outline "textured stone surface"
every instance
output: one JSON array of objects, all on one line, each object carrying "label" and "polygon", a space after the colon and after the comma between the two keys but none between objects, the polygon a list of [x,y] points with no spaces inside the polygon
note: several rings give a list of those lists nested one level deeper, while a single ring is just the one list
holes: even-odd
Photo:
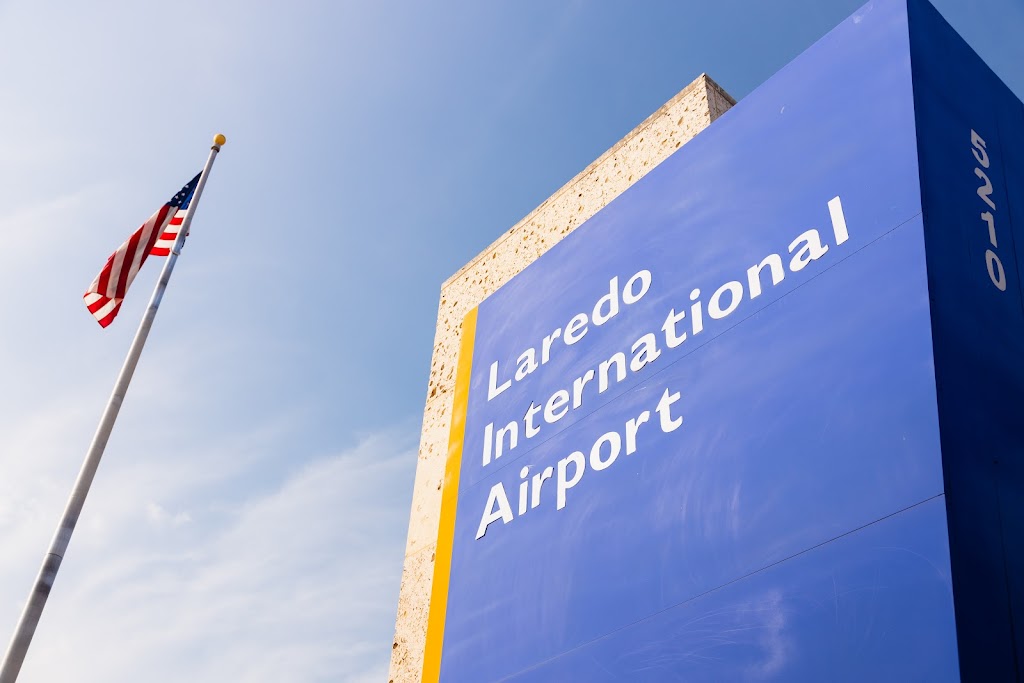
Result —
[{"label": "textured stone surface", "polygon": [[389,679],[395,683],[420,681],[421,675],[444,471],[462,320],[466,313],[655,167],[734,104],[734,100],[705,74],[694,81],[445,282],[442,286],[415,484]]},{"label": "textured stone surface", "polygon": [[425,644],[429,602],[435,556],[435,546],[431,545],[405,556],[393,645],[389,679],[391,683],[420,681]]},{"label": "textured stone surface", "polygon": [[439,400],[428,402],[424,415],[414,489],[414,495],[407,539],[406,556],[412,554],[427,546],[433,546],[437,539],[441,500],[441,488],[444,475],[450,425],[449,417],[452,405],[452,397],[450,392]]}]

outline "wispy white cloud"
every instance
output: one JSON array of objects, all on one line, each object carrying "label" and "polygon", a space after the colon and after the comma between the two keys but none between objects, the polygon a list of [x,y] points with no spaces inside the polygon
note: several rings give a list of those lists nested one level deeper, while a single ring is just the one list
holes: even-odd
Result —
[{"label": "wispy white cloud", "polygon": [[[410,458],[414,458],[414,428],[405,427],[370,435],[342,453],[312,458],[260,492],[228,506],[215,502],[223,496],[195,497],[188,492],[189,474],[167,453],[144,469],[120,462],[102,471],[51,598],[24,670],[25,681],[283,681],[381,681],[386,672],[407,515]],[[0,562],[0,603],[4,623],[14,623],[14,606],[27,596],[26,546],[39,546],[43,520],[58,514],[29,504],[31,521],[22,516],[7,527],[25,532],[5,537],[5,551]],[[34,496],[29,487],[5,490],[9,523],[12,508],[24,509]],[[202,489],[231,489],[235,476],[224,470]],[[200,457],[185,457],[198,480],[205,478]]]}]

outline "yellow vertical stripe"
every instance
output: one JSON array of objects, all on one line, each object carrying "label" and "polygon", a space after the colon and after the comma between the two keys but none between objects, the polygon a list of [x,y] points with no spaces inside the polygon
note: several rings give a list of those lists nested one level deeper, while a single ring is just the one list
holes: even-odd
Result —
[{"label": "yellow vertical stripe", "polygon": [[438,537],[435,553],[435,563],[431,593],[422,678],[422,683],[437,683],[439,679],[449,585],[459,483],[470,383],[477,314],[475,307],[465,315],[462,326],[448,450],[443,487]]}]

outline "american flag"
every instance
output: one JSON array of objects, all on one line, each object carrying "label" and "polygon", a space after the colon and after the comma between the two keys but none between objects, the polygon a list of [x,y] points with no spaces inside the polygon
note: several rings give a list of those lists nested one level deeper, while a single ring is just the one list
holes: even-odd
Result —
[{"label": "american flag", "polygon": [[112,254],[85,294],[84,301],[89,311],[103,328],[107,327],[116,316],[129,286],[149,255],[167,256],[172,249],[201,174],[198,174],[141,226]]}]

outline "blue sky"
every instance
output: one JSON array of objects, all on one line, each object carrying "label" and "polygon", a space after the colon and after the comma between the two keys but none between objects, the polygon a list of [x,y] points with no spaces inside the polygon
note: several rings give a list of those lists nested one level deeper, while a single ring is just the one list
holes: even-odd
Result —
[{"label": "blue sky", "polygon": [[[214,132],[228,136],[24,669],[22,681],[385,681],[439,289],[445,279],[703,71],[740,99],[859,6],[860,1],[691,2],[295,2],[277,6],[230,0],[159,5],[103,1],[61,8],[15,0],[0,5],[0,105],[0,181],[6,189],[0,214],[3,333],[0,340],[0,584],[0,637],[6,645],[156,276],[157,266],[146,266],[112,328],[99,330],[79,298],[111,251],[200,168]],[[1017,0],[940,1],[937,7],[1018,95],[1024,95],[1024,6]]]}]

